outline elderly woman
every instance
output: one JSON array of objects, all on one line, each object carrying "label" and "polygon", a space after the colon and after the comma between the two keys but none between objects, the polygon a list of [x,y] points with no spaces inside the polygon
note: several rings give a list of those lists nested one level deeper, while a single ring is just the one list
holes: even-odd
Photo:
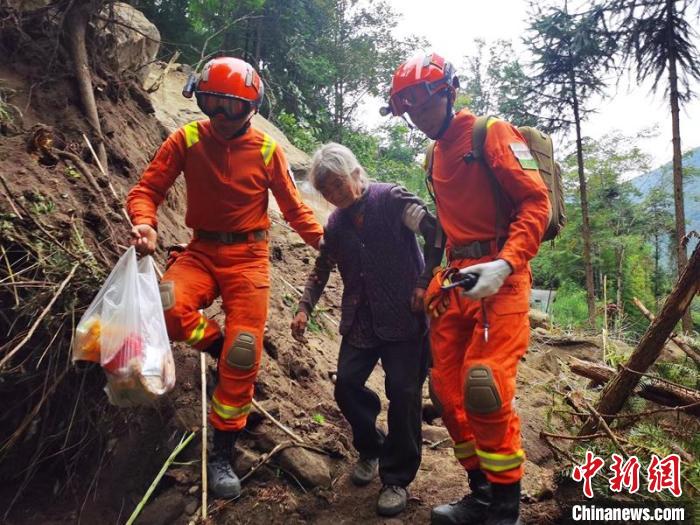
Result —
[{"label": "elderly woman", "polygon": [[[331,143],[320,148],[314,155],[310,172],[311,182],[326,200],[338,208],[331,214],[325,228],[324,241],[292,324],[292,335],[302,341],[309,317],[327,282],[332,269],[337,263],[344,285],[340,331],[343,338],[340,346],[335,395],[339,407],[352,428],[354,445],[360,456],[350,478],[356,486],[367,485],[379,473],[383,485],[377,502],[377,513],[386,516],[396,515],[406,508],[407,487],[414,478],[421,460],[421,393],[427,365],[426,328],[422,298],[433,268],[439,264],[442,254],[434,245],[436,221],[419,198],[398,185],[369,182],[353,153],[342,145]],[[389,400],[387,436],[377,427],[376,420],[381,408],[380,397],[364,385],[380,358],[386,376],[385,383],[386,395]],[[418,232],[426,241],[429,264],[425,266],[416,238]]]}]

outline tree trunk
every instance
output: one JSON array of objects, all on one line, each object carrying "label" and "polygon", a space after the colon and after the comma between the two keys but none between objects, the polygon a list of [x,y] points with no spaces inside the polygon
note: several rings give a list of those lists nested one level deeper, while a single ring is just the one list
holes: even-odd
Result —
[{"label": "tree trunk", "polygon": [[256,69],[260,67],[261,50],[263,34],[263,19],[262,17],[257,20],[256,31],[255,56],[254,66]]},{"label": "tree trunk", "polygon": [[658,310],[659,296],[659,287],[660,283],[659,266],[659,258],[660,252],[659,247],[660,239],[658,233],[655,233],[654,238],[654,292],[655,306]]},{"label": "tree trunk", "polygon": [[[694,297],[700,288],[700,245],[698,245],[676,285],[666,300],[657,318],[652,322],[628,360],[625,366],[607,386],[601,394],[597,407],[598,412],[605,414],[617,414],[639,382],[640,375],[634,372],[644,373],[658,358],[664,346],[665,342],[671,334],[674,327],[689,307]],[[591,419],[580,431],[580,435],[593,433],[598,424]]]},{"label": "tree trunk", "polygon": [[617,274],[616,279],[617,279],[616,302],[617,310],[615,318],[615,329],[619,331],[621,321],[624,313],[623,296],[624,263],[625,246],[620,246],[617,256]]},{"label": "tree trunk", "polygon": [[[700,394],[692,389],[688,389],[665,382],[652,379],[642,385],[636,395],[662,405],[674,407],[691,405],[695,403],[700,403]],[[571,371],[583,377],[590,379],[599,384],[605,384],[615,376],[616,369],[599,363],[595,363],[572,358],[570,367]],[[700,416],[700,405],[684,410],[689,413]]]},{"label": "tree trunk", "polygon": [[83,1],[75,3],[66,15],[66,29],[69,47],[74,66],[74,70],[79,90],[81,101],[88,121],[93,130],[93,136],[95,140],[98,157],[104,169],[108,169],[106,150],[103,141],[100,122],[94,94],[86,47],[86,31],[91,11],[97,7],[90,1]]},{"label": "tree trunk", "polygon": [[[687,263],[687,254],[686,249],[681,242],[686,235],[683,190],[683,178],[679,110],[679,101],[676,57],[672,45],[674,35],[670,31],[668,44],[670,48],[668,65],[669,73],[669,90],[671,110],[673,155],[673,179],[675,214],[677,262],[678,275],[680,276]],[[689,309],[684,316],[682,326],[684,331],[689,332],[693,329],[691,313]],[[674,0],[666,0],[667,21],[674,19],[676,15],[675,11]]]},{"label": "tree trunk", "polygon": [[576,148],[582,216],[583,256],[585,270],[588,312],[588,321],[591,328],[595,328],[595,293],[593,277],[593,271],[591,259],[591,236],[586,179],[584,169],[583,151],[581,131],[581,126],[579,106],[576,90],[576,82],[572,71],[572,89],[573,107],[576,131]]}]

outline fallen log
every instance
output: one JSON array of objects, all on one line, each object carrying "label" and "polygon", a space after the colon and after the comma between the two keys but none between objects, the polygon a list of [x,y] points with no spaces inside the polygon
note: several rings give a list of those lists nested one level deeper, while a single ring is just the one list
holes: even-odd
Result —
[{"label": "fallen log", "polygon": [[559,347],[566,346],[598,346],[598,343],[594,339],[590,338],[581,337],[573,335],[557,335],[545,332],[540,327],[531,332],[532,339],[540,343],[550,346],[555,346]]},{"label": "fallen log", "polygon": [[[603,391],[595,408],[600,414],[614,415],[618,413],[639,382],[640,378],[658,358],[662,351],[666,341],[671,334],[675,326],[688,309],[693,299],[700,288],[700,245],[698,245],[691,256],[676,285],[664,303],[662,308],[657,317],[651,324],[623,367],[608,383]],[[594,417],[589,419],[580,430],[580,434],[593,434],[597,430],[598,424]]]},{"label": "fallen log", "polygon": [[[689,357],[700,367],[700,353],[691,347],[691,346],[681,339],[679,335],[674,332],[670,335],[670,339]],[[647,309],[643,303],[637,298],[633,296],[633,302],[646,318],[652,323],[655,319],[655,315]]]},{"label": "fallen log", "polygon": [[[683,411],[700,417],[700,392],[685,388],[680,385],[676,386],[670,383],[653,379],[649,379],[636,389],[634,393],[643,398],[665,406],[674,407],[681,407],[689,405],[695,405]],[[571,371],[581,376],[592,380],[600,384],[605,384],[615,376],[616,370],[600,363],[590,362],[572,358],[570,365]]]}]

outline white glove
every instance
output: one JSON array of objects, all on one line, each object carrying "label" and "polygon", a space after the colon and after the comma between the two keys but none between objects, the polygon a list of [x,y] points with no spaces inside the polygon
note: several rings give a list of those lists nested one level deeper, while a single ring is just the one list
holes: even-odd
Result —
[{"label": "white glove", "polygon": [[402,219],[403,223],[408,229],[417,234],[420,234],[420,224],[426,213],[425,208],[417,203],[408,203],[405,207],[402,213]]},{"label": "white glove", "polygon": [[471,290],[462,292],[466,297],[475,300],[490,296],[498,292],[507,277],[512,273],[512,269],[508,262],[502,259],[489,262],[473,265],[459,270],[459,274],[474,273],[480,275],[476,284]]}]

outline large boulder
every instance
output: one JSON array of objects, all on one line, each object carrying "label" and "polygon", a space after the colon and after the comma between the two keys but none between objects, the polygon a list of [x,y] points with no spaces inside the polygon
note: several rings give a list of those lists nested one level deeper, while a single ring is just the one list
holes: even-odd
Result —
[{"label": "large boulder", "polygon": [[103,7],[100,18],[96,19],[94,24],[96,33],[104,51],[104,58],[108,67],[117,74],[132,72],[142,81],[148,74],[148,65],[154,61],[157,55],[160,43],[160,34],[156,26],[148,20],[142,12],[123,2],[115,2]]}]

